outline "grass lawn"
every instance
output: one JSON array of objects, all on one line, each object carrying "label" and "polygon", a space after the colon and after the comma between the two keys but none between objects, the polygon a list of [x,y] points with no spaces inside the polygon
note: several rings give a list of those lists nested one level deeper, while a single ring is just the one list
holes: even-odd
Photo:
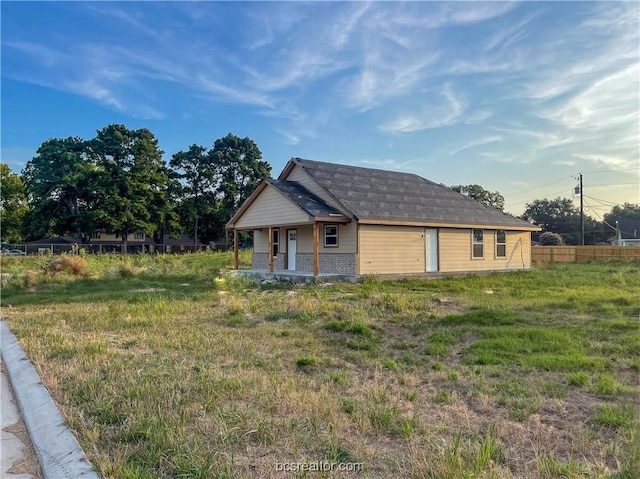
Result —
[{"label": "grass lawn", "polygon": [[[640,385],[640,263],[554,264],[527,272],[435,280],[379,281],[372,277],[359,284],[310,285],[260,284],[218,273],[232,262],[227,254],[197,254],[184,256],[109,256],[82,258],[18,257],[2,258],[2,313],[33,361],[45,383],[102,478],[305,477],[444,478],[639,478],[640,472],[638,413]],[[333,472],[280,472],[291,463],[335,464]]]}]

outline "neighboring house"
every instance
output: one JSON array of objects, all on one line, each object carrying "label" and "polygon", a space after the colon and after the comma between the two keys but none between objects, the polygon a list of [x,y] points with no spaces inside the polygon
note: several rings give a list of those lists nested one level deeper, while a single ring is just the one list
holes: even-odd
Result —
[{"label": "neighboring house", "polygon": [[[270,272],[293,271],[314,275],[333,274],[354,277],[370,274],[416,274],[448,272],[495,271],[529,269],[531,254],[531,231],[540,231],[538,227],[489,207],[441,185],[412,174],[357,167],[291,158],[277,180],[264,180],[233,216],[226,227],[234,231],[235,246],[239,230],[252,230],[254,234],[253,269]],[[237,270],[237,250],[234,263]]]},{"label": "neighboring house", "polygon": [[26,250],[27,254],[48,254],[71,253],[78,247],[78,243],[77,239],[70,237],[63,237],[58,236],[54,237],[48,237],[43,239],[32,241],[26,243]]},{"label": "neighboring house", "polygon": [[613,244],[620,246],[640,246],[640,219],[627,217],[622,217],[617,222],[617,235],[613,242]]},{"label": "neighboring house", "polygon": [[[102,231],[97,231],[92,234],[87,245],[82,246],[95,253],[116,252],[121,252],[124,246],[124,242],[121,236],[115,234]],[[142,231],[127,234],[127,253],[136,253],[145,252],[152,253],[156,251],[156,244],[153,238],[148,236]]]}]

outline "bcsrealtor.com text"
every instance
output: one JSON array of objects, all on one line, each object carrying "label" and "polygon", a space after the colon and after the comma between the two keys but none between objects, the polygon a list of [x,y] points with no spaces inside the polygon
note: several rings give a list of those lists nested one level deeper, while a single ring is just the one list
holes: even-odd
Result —
[{"label": "bcsrealtor.com text", "polygon": [[351,462],[339,463],[327,461],[292,462],[283,462],[275,461],[275,470],[285,472],[362,472],[364,468],[363,463],[357,462]]}]

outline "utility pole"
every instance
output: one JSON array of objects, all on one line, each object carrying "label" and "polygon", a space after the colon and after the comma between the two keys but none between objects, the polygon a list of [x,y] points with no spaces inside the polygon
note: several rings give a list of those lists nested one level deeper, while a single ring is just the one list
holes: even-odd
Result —
[{"label": "utility pole", "polygon": [[583,180],[582,173],[579,173],[579,178],[580,200],[580,210],[581,232],[581,245],[585,245],[584,238],[584,214],[583,191]]}]

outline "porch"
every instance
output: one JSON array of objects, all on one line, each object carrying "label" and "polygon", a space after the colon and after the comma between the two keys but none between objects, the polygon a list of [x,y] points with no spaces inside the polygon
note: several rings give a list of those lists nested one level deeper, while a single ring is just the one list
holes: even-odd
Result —
[{"label": "porch", "polygon": [[267,280],[287,281],[293,283],[325,283],[343,281],[355,281],[356,277],[343,274],[322,273],[315,275],[310,272],[306,272],[286,270],[278,270],[271,272],[265,269],[239,269],[230,271],[231,274]]}]

